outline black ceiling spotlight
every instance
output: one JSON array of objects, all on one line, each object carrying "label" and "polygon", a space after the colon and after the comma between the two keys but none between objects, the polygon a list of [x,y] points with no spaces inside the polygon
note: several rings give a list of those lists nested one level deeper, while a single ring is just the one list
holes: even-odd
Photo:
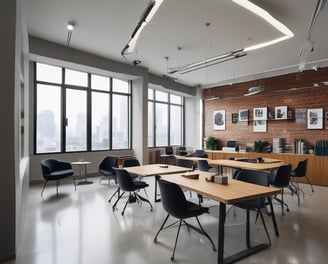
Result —
[{"label": "black ceiling spotlight", "polygon": [[141,62],[140,60],[134,60],[132,63],[133,66],[135,66],[142,63]]}]

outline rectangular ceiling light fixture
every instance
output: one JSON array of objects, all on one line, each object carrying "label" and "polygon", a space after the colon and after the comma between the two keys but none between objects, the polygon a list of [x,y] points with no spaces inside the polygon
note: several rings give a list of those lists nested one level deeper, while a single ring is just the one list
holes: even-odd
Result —
[{"label": "rectangular ceiling light fixture", "polygon": [[134,52],[135,50],[136,44],[139,37],[141,33],[144,28],[151,20],[164,0],[151,0],[148,4],[140,18],[135,29],[134,30],[128,42],[125,46],[121,52],[121,55],[125,57],[125,56]]}]

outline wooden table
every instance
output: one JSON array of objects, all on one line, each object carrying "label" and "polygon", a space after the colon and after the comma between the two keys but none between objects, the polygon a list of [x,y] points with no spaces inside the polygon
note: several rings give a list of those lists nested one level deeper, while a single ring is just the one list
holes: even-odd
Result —
[{"label": "wooden table", "polygon": [[175,155],[177,159],[185,159],[192,160],[196,165],[198,160],[207,160],[209,165],[212,165],[220,167],[239,168],[243,169],[256,170],[271,170],[279,167],[283,165],[284,165],[284,161],[275,159],[268,158],[264,158],[262,163],[255,163],[242,161],[238,161],[238,159],[234,160],[224,159],[214,160],[206,158],[192,157]]},{"label": "wooden table", "polygon": [[193,170],[190,168],[181,167],[172,165],[162,164],[151,164],[147,165],[129,167],[123,167],[130,173],[139,175],[143,177],[155,176],[155,197],[154,201],[159,203],[160,199],[157,199],[157,182],[160,177],[159,175],[162,175],[176,173],[181,173]]},{"label": "wooden table", "polygon": [[[218,257],[217,262],[218,264],[231,263],[235,262],[245,257],[255,253],[268,247],[268,244],[261,244],[248,248],[228,257],[224,258],[224,230],[226,214],[226,205],[254,198],[265,197],[274,195],[280,193],[280,189],[261,186],[236,180],[230,179],[228,184],[224,185],[216,183],[208,182],[204,179],[210,177],[214,173],[203,172],[199,172],[199,180],[189,179],[178,174],[162,175],[161,178],[169,182],[175,183],[184,188],[198,193],[220,202],[219,212],[218,251]],[[271,199],[269,198],[272,219],[274,224],[276,235],[279,236],[278,228],[276,222]],[[249,239],[250,234],[248,229],[246,232],[246,239]]]}]

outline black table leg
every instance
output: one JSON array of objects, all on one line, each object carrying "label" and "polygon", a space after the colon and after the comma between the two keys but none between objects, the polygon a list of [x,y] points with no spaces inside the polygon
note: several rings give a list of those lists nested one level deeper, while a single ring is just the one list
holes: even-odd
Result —
[{"label": "black table leg", "polygon": [[157,190],[158,180],[160,177],[161,176],[155,175],[155,193],[154,202],[160,202],[161,200],[162,199],[156,197],[160,194],[157,194]]}]

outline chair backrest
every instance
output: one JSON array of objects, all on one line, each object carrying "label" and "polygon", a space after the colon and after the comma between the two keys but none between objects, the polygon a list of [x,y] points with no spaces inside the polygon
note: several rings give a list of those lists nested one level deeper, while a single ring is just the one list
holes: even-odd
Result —
[{"label": "chair backrest", "polygon": [[187,155],[186,147],[184,146],[180,146],[177,150],[177,154],[183,156]]},{"label": "chair backrest", "polygon": [[238,171],[237,170],[235,177],[235,179],[247,182],[264,186],[269,186],[269,173],[264,171],[259,171],[242,169]]},{"label": "chair backrest", "polygon": [[114,169],[117,179],[119,186],[122,191],[133,191],[135,190],[135,186],[131,177],[127,170],[118,168],[114,168]]},{"label": "chair backrest", "polygon": [[174,217],[179,218],[184,218],[188,210],[187,203],[185,196],[183,192],[179,186],[173,183],[170,183],[159,178],[158,182],[160,190],[161,195],[161,199],[163,207],[166,212]]},{"label": "chair backrest", "polygon": [[129,167],[140,166],[140,161],[139,163],[138,159],[127,159],[122,161],[124,162],[122,163],[123,167]]},{"label": "chair backrest", "polygon": [[207,153],[203,150],[199,149],[200,150],[195,150],[195,152],[191,155],[194,157],[208,158],[208,157]]},{"label": "chair backrest", "polygon": [[291,171],[292,167],[291,164],[287,164],[289,165],[283,165],[278,168],[275,173],[274,178],[273,180],[272,178],[272,182],[271,184],[278,187],[286,187],[289,185],[290,181]]},{"label": "chair backrest", "polygon": [[173,155],[173,147],[169,146],[167,147],[165,147],[165,154],[168,155]]},{"label": "chair backrest", "polygon": [[207,171],[205,172],[210,171],[208,170],[212,168],[209,166],[209,165],[207,160],[199,160],[197,161],[198,165],[198,170],[201,171]]},{"label": "chair backrest", "polygon": [[102,161],[99,166],[99,171],[101,171],[101,170],[115,174],[115,171],[113,170],[114,166],[116,169],[118,166],[118,160],[117,156],[106,156]]},{"label": "chair backrest", "polygon": [[176,161],[176,165],[182,167],[189,168],[193,168],[193,162],[192,160],[182,159],[177,159]]},{"label": "chair backrest", "polygon": [[294,172],[292,176],[295,177],[304,177],[306,176],[307,166],[307,159],[304,160],[299,162],[297,166],[293,172]]},{"label": "chair backrest", "polygon": [[[264,171],[258,171],[242,169],[236,172],[235,179],[247,182],[264,186],[269,186],[269,173]],[[257,199],[253,199],[240,202],[236,203],[235,205],[242,208],[247,209],[255,209],[261,207],[265,206],[264,205],[265,198],[255,198]]]}]

